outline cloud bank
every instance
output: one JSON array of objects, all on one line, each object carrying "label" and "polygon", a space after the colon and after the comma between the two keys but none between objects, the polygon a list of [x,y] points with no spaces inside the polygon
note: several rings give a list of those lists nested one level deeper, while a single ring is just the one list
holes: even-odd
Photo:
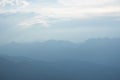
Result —
[{"label": "cloud bank", "polygon": [[[36,24],[41,24],[46,27],[47,26],[58,21],[64,20],[81,19],[85,19],[92,18],[100,16],[120,16],[120,10],[119,1],[117,0],[83,0],[56,0],[49,2],[51,1],[45,0],[47,1],[39,0],[34,0],[36,1],[30,0],[1,0],[0,3],[1,7],[0,8],[0,13],[6,14],[11,13],[22,13],[24,14],[29,13],[33,13],[36,15],[24,20],[23,20],[20,22],[19,22],[18,26],[22,26],[22,28],[28,28]],[[12,7],[11,8],[7,8],[8,5]],[[16,6],[18,7],[15,7]]]},{"label": "cloud bank", "polygon": [[13,41],[20,42],[24,42],[39,41],[43,41],[52,39],[59,40],[68,40],[76,42],[82,41],[86,40],[90,38],[102,38],[106,37],[111,38],[120,37],[120,4],[119,6],[120,1],[118,0],[0,0],[0,44],[9,42]]}]

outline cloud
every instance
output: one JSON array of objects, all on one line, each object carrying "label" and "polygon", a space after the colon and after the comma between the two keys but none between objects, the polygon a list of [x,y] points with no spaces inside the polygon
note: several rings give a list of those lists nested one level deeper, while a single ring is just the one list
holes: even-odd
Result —
[{"label": "cloud", "polygon": [[31,25],[40,24],[46,27],[48,26],[48,22],[47,19],[43,18],[45,17],[40,16],[37,16],[33,17],[31,19],[27,20],[24,21],[19,24],[19,27],[20,25],[22,29],[25,29],[30,27]]},{"label": "cloud", "polygon": [[[27,6],[14,8],[9,9],[3,8],[0,9],[0,13],[21,13],[25,14],[28,13],[32,13],[36,14],[36,15],[23,20],[20,22],[19,22],[18,26],[22,26],[22,28],[28,28],[36,24],[42,24],[43,26],[47,26],[62,20],[64,21],[64,20],[81,19],[85,19],[92,18],[100,16],[116,16],[117,13],[117,16],[120,16],[120,6],[118,4],[118,0],[52,0],[51,3],[47,0],[43,1],[44,0],[34,0],[36,1],[30,0],[10,0],[14,2],[18,1],[22,1],[27,3]],[[16,2],[15,4],[11,4],[11,6],[18,5]],[[4,1],[9,1],[7,0],[1,0]],[[4,4],[7,5],[8,5],[8,3]],[[45,4],[46,2],[47,4],[47,5]],[[52,3],[54,4],[51,4]],[[42,5],[39,5],[40,4]]]},{"label": "cloud", "polygon": [[87,7],[92,6],[96,6],[109,4],[114,2],[116,0],[58,0],[59,2],[60,3],[65,6],[78,6],[82,7],[82,6],[86,7],[89,6]]},{"label": "cloud", "polygon": [[0,0],[0,13],[3,13],[1,14],[6,13],[14,13],[21,12],[21,10],[27,7],[28,5],[29,7],[29,2],[25,0]]},{"label": "cloud", "polygon": [[[80,19],[85,19],[92,18],[100,16],[116,16],[116,13],[119,17],[120,15],[120,7],[116,6],[106,6],[104,7],[99,7],[93,8],[89,7],[91,8],[87,8],[71,7],[58,7],[60,8],[56,7],[58,8],[54,7],[49,7],[39,8],[33,9],[33,12],[37,14],[39,14],[34,17],[29,19],[28,19],[25,21],[23,22],[30,25],[28,26],[38,23],[46,24],[43,26],[48,25],[52,24],[51,23],[63,20],[63,21],[65,20]],[[55,20],[53,21],[51,21],[51,18]],[[27,25],[22,25],[25,26]],[[31,23],[32,20],[32,24]],[[38,16],[39,15],[41,16]]]},{"label": "cloud", "polygon": [[10,6],[27,6],[29,3],[25,0],[1,0],[0,2],[0,6],[5,7],[9,5]]}]

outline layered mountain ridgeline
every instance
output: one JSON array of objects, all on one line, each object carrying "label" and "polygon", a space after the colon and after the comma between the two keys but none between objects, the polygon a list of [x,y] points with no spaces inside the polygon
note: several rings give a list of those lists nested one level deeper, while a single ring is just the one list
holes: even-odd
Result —
[{"label": "layered mountain ridgeline", "polygon": [[11,43],[0,47],[0,52],[1,54],[5,54],[15,56],[22,56],[29,57],[29,58],[41,60],[46,61],[56,61],[67,60],[82,61],[95,62],[93,63],[108,65],[116,67],[120,67],[120,49],[120,39],[90,39],[83,43],[74,43],[67,41],[60,41],[52,40],[41,43],[37,42],[33,43]]},{"label": "layered mountain ridgeline", "polygon": [[[120,76],[119,78],[120,72],[120,46],[120,39],[90,39],[83,43],[74,43],[66,41],[60,41],[52,40],[41,43],[37,42],[33,43],[11,43],[0,47],[0,80],[120,80]],[[20,56],[24,56],[25,57],[20,57]]]},{"label": "layered mountain ridgeline", "polygon": [[35,60],[23,57],[17,57],[1,56],[0,59],[0,80],[119,80],[120,78],[119,73],[120,75],[120,71],[116,69],[109,66],[106,66],[102,65],[93,63],[80,61],[68,61],[54,62],[47,62]]}]

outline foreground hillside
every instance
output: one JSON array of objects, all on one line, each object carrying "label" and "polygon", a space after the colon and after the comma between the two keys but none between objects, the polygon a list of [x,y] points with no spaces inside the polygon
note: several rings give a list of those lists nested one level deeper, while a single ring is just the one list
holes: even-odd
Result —
[{"label": "foreground hillside", "polygon": [[97,64],[86,62],[68,61],[53,63],[34,60],[26,58],[20,57],[19,58],[13,57],[8,57],[2,56],[4,57],[0,57],[0,80],[118,80],[120,79],[119,75],[120,73],[117,69],[107,66],[105,66]]}]

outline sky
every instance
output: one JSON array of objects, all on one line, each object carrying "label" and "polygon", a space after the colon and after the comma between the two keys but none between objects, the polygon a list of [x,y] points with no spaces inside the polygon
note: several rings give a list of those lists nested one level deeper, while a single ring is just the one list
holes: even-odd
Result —
[{"label": "sky", "polygon": [[91,38],[119,38],[120,36],[120,0],[0,0],[0,44],[8,43],[13,41],[18,42],[33,42],[37,41],[56,40],[67,40],[75,42],[79,42],[84,41]]}]

